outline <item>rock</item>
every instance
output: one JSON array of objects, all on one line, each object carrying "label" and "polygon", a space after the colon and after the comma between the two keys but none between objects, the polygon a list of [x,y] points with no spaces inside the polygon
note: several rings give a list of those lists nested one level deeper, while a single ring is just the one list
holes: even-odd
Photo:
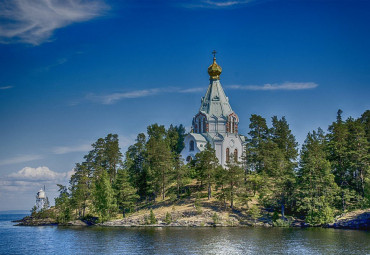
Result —
[{"label": "rock", "polygon": [[71,221],[66,224],[68,226],[88,226],[90,225],[85,222],[80,220],[73,220],[75,221]]},{"label": "rock", "polygon": [[370,209],[366,209],[368,210],[359,210],[345,214],[341,215],[335,219],[335,222],[328,224],[322,227],[330,228],[334,228],[353,229],[370,230]]}]

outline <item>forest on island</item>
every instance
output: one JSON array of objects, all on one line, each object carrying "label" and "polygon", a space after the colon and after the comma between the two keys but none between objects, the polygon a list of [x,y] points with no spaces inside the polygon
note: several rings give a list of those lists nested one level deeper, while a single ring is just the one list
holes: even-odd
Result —
[{"label": "forest on island", "polygon": [[126,215],[137,210],[150,207],[161,201],[177,202],[184,199],[193,198],[196,207],[200,197],[207,199],[214,199],[222,210],[244,210],[258,215],[259,211],[264,210],[273,213],[275,219],[280,218],[284,220],[287,214],[304,220],[313,225],[317,225],[331,222],[336,215],[356,209],[370,207],[370,166],[369,162],[370,138],[370,110],[365,111],[358,120],[351,117],[345,120],[341,119],[343,111],[339,110],[335,120],[325,133],[321,128],[308,133],[304,143],[300,149],[285,117],[279,118],[273,115],[270,128],[265,118],[258,115],[251,115],[246,145],[240,162],[234,161],[234,156],[230,155],[226,168],[220,166],[214,150],[210,144],[186,166],[179,154],[184,147],[185,127],[171,125],[167,130],[163,125],[155,124],[148,126],[146,134],[142,133],[138,134],[135,144],[131,145],[124,155],[120,152],[118,135],[111,134],[97,140],[82,162],[76,164],[74,173],[70,180],[69,186],[58,185],[60,194],[55,200],[55,208],[59,222],[66,222],[72,219],[86,217],[90,215],[99,217],[99,221],[106,221],[118,215]]}]

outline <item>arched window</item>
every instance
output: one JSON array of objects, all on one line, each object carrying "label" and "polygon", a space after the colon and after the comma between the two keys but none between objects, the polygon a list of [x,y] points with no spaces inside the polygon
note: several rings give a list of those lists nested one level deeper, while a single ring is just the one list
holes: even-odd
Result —
[{"label": "arched window", "polygon": [[188,156],[186,159],[187,162],[190,162],[192,158],[190,157],[192,156]]},{"label": "arched window", "polygon": [[207,119],[203,118],[203,133],[206,133],[207,132],[206,127],[206,120]]},{"label": "arched window", "polygon": [[238,160],[238,151],[236,148],[234,151],[234,161],[237,162]]},{"label": "arched window", "polygon": [[226,148],[226,162],[229,162],[230,158],[230,152],[229,148]]},{"label": "arched window", "polygon": [[190,151],[194,151],[194,142],[192,139],[189,144],[189,149]]}]

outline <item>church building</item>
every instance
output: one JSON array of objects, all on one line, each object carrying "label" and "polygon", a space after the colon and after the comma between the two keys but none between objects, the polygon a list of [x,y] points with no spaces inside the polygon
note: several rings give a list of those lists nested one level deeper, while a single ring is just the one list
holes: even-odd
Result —
[{"label": "church building", "polygon": [[208,141],[216,152],[219,162],[223,167],[228,162],[230,157],[233,157],[240,162],[246,137],[239,135],[238,130],[239,119],[237,115],[232,109],[229,102],[229,98],[225,94],[220,82],[220,76],[223,69],[216,63],[215,50],[214,53],[213,63],[208,68],[208,73],[210,77],[210,83],[205,95],[201,100],[201,105],[199,111],[194,117],[192,123],[192,130],[184,139],[185,146],[181,153],[181,155],[186,162],[190,162],[198,152],[203,151]]}]

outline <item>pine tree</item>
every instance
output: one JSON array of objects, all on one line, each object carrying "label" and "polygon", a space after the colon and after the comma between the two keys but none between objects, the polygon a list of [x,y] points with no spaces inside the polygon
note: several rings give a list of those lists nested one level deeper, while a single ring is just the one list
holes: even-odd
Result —
[{"label": "pine tree", "polygon": [[320,129],[308,134],[304,144],[303,143],[300,159],[300,167],[298,171],[298,187],[297,210],[305,216],[307,222],[313,224],[321,224],[329,222],[333,220],[335,200],[338,188],[334,180],[334,176],[331,172],[330,162],[327,159],[325,148],[325,137],[322,130]]},{"label": "pine tree", "polygon": [[168,139],[166,139],[166,131],[164,126],[159,126],[155,124],[148,127],[148,134],[149,138],[146,145],[148,158],[148,162],[150,166],[148,170],[148,174],[150,179],[150,182],[154,196],[154,200],[158,194],[161,194],[163,200],[165,199],[166,191],[172,176],[173,172],[173,164],[172,153],[169,146]]},{"label": "pine tree", "polygon": [[354,192],[350,187],[351,175],[349,169],[348,153],[347,148],[347,144],[348,130],[346,124],[342,120],[342,111],[338,109],[337,116],[337,120],[329,126],[328,143],[327,149],[329,153],[328,158],[331,163],[332,171],[334,174],[336,182],[341,189],[341,207],[344,212],[351,204],[355,196]]},{"label": "pine tree", "polygon": [[95,212],[99,215],[101,222],[105,221],[112,217],[116,210],[116,202],[114,198],[114,192],[107,172],[103,169],[97,169],[95,173],[93,193],[93,204]]},{"label": "pine tree", "polygon": [[211,188],[214,183],[215,179],[215,175],[217,166],[219,165],[218,158],[217,158],[215,153],[215,149],[213,149],[210,143],[207,143],[203,151],[200,152],[195,155],[195,168],[197,172],[198,180],[202,183],[206,183],[208,192],[208,199],[212,198],[211,197]]},{"label": "pine tree", "polygon": [[147,198],[149,193],[148,186],[148,162],[146,148],[146,138],[145,134],[141,133],[137,135],[136,144],[129,146],[129,147],[125,155],[126,155],[124,165],[124,167],[128,172],[131,184],[136,187],[141,198],[142,199]]},{"label": "pine tree", "polygon": [[272,170],[273,172],[275,169],[275,173],[272,175],[276,181],[276,186],[279,191],[282,216],[284,216],[286,206],[292,212],[293,202],[293,198],[295,183],[295,169],[297,165],[296,159],[297,161],[298,152],[297,148],[298,144],[295,139],[295,138],[290,129],[285,117],[283,117],[279,120],[275,115],[272,119],[272,127],[270,130],[271,141],[277,146],[277,149],[272,149],[274,152],[273,160],[275,165]]},{"label": "pine tree", "polygon": [[347,155],[349,171],[351,176],[349,180],[349,184],[351,189],[355,190],[357,196],[358,206],[362,206],[368,203],[367,202],[365,196],[366,178],[368,177],[370,168],[370,153],[369,155],[370,144],[367,139],[366,134],[365,125],[362,124],[360,119],[356,120],[350,118],[346,120],[346,124],[348,132],[347,141]]},{"label": "pine tree", "polygon": [[179,198],[182,189],[187,182],[189,173],[189,167],[185,165],[183,160],[179,154],[175,154],[174,157],[174,169],[173,171],[174,179],[176,186],[177,194],[177,198]]},{"label": "pine tree", "polygon": [[136,194],[136,190],[137,189],[133,188],[129,181],[129,176],[126,170],[122,169],[119,169],[118,171],[116,180],[114,186],[115,195],[117,203],[118,206],[123,215],[124,218],[125,216],[125,212],[127,211],[131,212],[140,196]]},{"label": "pine tree", "polygon": [[90,174],[89,170],[86,164],[84,163],[81,164],[77,163],[74,169],[75,171],[70,180],[71,200],[71,202],[78,211],[78,214],[83,217],[85,216],[85,212],[88,204],[88,200],[90,199],[90,187],[91,183]]},{"label": "pine tree", "polygon": [[69,221],[72,217],[72,214],[70,208],[70,195],[66,186],[57,183],[59,195],[55,200],[55,206],[57,210],[58,214],[57,217],[58,222],[65,223]]},{"label": "pine tree", "polygon": [[264,158],[265,160],[264,154],[266,146],[265,146],[269,139],[269,130],[267,126],[266,121],[263,117],[255,114],[251,115],[249,129],[250,127],[250,132],[248,133],[250,137],[246,145],[246,152],[245,159],[247,160],[246,165],[251,171],[255,171],[259,173],[263,171],[264,167]]},{"label": "pine tree", "polygon": [[[234,160],[230,160],[230,162],[227,162],[225,169],[224,168],[225,173],[223,174],[224,180],[227,185],[226,192],[227,190],[227,197],[229,198],[230,204],[230,208],[233,209],[234,207],[234,202],[235,198],[238,194],[237,190],[241,185],[243,178],[244,171],[243,170],[238,163],[235,158]],[[230,159],[234,159],[232,155],[230,155]]]}]

